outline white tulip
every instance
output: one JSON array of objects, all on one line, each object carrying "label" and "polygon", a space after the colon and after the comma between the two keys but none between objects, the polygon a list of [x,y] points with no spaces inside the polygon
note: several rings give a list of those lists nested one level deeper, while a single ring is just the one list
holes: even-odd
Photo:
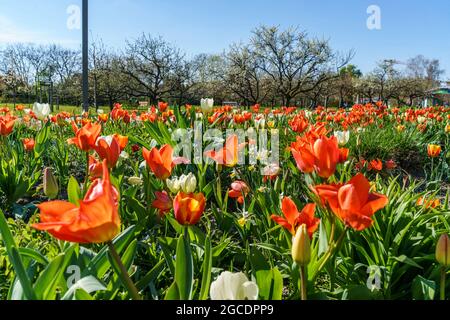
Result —
[{"label": "white tulip", "polygon": [[212,111],[214,106],[214,99],[201,99],[201,109],[203,112],[204,113],[208,113]]},{"label": "white tulip", "polygon": [[197,180],[195,176],[191,173],[190,173],[186,176],[187,175],[182,175],[180,178],[179,182],[180,186],[184,193],[188,193],[189,194],[194,192],[197,186]]},{"label": "white tulip", "polygon": [[349,142],[350,136],[350,132],[348,131],[336,131],[334,134],[334,135],[337,139],[340,146],[341,145],[342,146],[347,144]]},{"label": "white tulip", "polygon": [[426,122],[427,120],[427,118],[422,116],[418,116],[417,118],[417,122],[420,124],[422,124]]},{"label": "white tulip", "polygon": [[38,119],[43,120],[49,116],[51,111],[50,108],[49,104],[40,104],[36,102],[33,106],[33,112],[36,116]]},{"label": "white tulip", "polygon": [[210,295],[212,300],[257,300],[259,293],[259,289],[256,283],[249,281],[245,274],[241,273],[233,273],[226,271],[221,274],[211,285],[210,291]]},{"label": "white tulip", "polygon": [[166,182],[168,188],[173,194],[177,194],[180,190],[180,186],[179,179],[178,180],[175,176],[173,179],[167,179]]}]

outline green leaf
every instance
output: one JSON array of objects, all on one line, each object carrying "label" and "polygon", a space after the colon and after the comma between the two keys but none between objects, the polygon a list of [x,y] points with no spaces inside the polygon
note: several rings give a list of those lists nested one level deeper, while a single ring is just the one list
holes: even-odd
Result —
[{"label": "green leaf", "polygon": [[254,274],[255,273],[260,270],[270,270],[271,268],[263,254],[255,247],[251,247],[250,250],[250,260],[253,270]]},{"label": "green leaf", "polygon": [[74,252],[75,246],[71,246],[69,250],[64,253],[59,255],[49,263],[43,272],[39,276],[35,283],[34,288],[36,294],[39,300],[54,300],[56,297],[56,290],[60,283],[64,279],[63,275],[66,270]]},{"label": "green leaf", "polygon": [[68,192],[68,198],[69,202],[73,204],[78,206],[81,198],[81,192],[80,187],[77,180],[72,176],[71,176],[69,180],[67,192]]},{"label": "green leaf", "polygon": [[47,258],[39,252],[35,250],[28,248],[19,248],[19,252],[22,257],[25,257],[30,258],[41,264],[45,266],[48,265],[49,262]]},{"label": "green leaf", "polygon": [[212,250],[210,237],[209,236],[205,238],[204,252],[202,268],[202,278],[201,289],[200,293],[199,300],[207,300],[208,298],[211,281],[212,258]]},{"label": "green leaf", "polygon": [[16,275],[22,287],[23,292],[26,298],[30,300],[36,300],[36,295],[33,289],[29,278],[27,274],[20,254],[10,230],[3,212],[0,208],[0,233],[2,237],[7,252],[11,263],[16,273]]},{"label": "green leaf", "polygon": [[434,281],[426,279],[419,275],[413,280],[412,287],[412,293],[413,299],[418,300],[434,300],[436,291],[436,284]]},{"label": "green leaf", "polygon": [[189,238],[187,227],[185,230],[185,234],[180,236],[177,246],[176,257],[175,280],[178,288],[179,294],[181,300],[189,300],[192,298],[193,280],[194,275],[193,272],[193,261],[192,254],[190,246]]},{"label": "green leaf", "polygon": [[144,147],[149,150],[151,149],[151,145],[150,145],[146,142],[138,137],[131,135],[128,136],[129,141],[135,144],[142,145],[140,146]]},{"label": "green leaf", "polygon": [[81,279],[74,284],[66,293],[61,300],[73,300],[75,297],[75,300],[85,300],[85,298],[80,299],[80,297],[86,296],[82,294],[81,296],[77,296],[77,294],[81,289],[85,294],[90,294],[97,291],[102,291],[107,289],[99,280],[92,276],[88,276]]},{"label": "green leaf", "polygon": [[328,240],[327,235],[326,228],[323,221],[320,222],[319,237],[319,242],[318,257],[319,257],[327,251],[329,246],[328,244]]},{"label": "green leaf", "polygon": [[167,237],[160,237],[159,239],[158,237],[158,242],[160,245],[166,262],[168,267],[169,267],[169,270],[174,277],[175,273],[175,264],[173,260],[172,245],[175,239]]},{"label": "green leaf", "polygon": [[75,293],[74,300],[83,301],[89,301],[94,300],[94,297],[93,297],[88,293],[84,290],[82,289],[77,289]]},{"label": "green leaf", "polygon": [[404,263],[408,265],[422,269],[423,269],[422,267],[413,260],[405,255],[402,255],[398,257],[394,257],[394,259],[400,262]]},{"label": "green leaf", "polygon": [[169,288],[167,291],[165,296],[165,300],[180,300],[180,296],[177,284],[175,281]]},{"label": "green leaf", "polygon": [[[82,277],[90,275],[93,275],[100,279],[103,277],[110,267],[108,259],[108,246],[104,246],[91,262],[86,270],[82,272]],[[114,246],[119,255],[126,248],[134,236],[135,226],[131,226],[125,230],[117,237],[113,241]]]},{"label": "green leaf", "polygon": [[261,270],[256,272],[256,276],[257,282],[259,289],[259,294],[262,300],[281,300],[282,298],[283,284],[283,280],[282,276],[280,272],[277,268],[270,270]]},{"label": "green leaf", "polygon": [[136,286],[138,290],[144,290],[151,282],[155,281],[160,274],[164,270],[165,262],[164,260],[160,260],[145,276],[136,283]]}]

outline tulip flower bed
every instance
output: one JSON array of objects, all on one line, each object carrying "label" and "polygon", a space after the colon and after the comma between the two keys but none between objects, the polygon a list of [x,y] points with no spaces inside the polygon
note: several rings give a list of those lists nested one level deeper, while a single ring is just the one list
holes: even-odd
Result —
[{"label": "tulip flower bed", "polygon": [[53,115],[23,109],[0,108],[0,299],[89,300],[167,299],[172,300],[230,300],[368,299],[433,300],[449,298],[450,290],[446,277],[450,263],[450,212],[448,204],[450,108],[389,108],[380,104],[355,105],[349,110],[250,107],[246,110],[227,106],[213,109],[211,100],[204,100],[201,107],[173,107],[163,102],[145,112],[129,110],[117,104],[111,113],[74,115],[65,112]]}]

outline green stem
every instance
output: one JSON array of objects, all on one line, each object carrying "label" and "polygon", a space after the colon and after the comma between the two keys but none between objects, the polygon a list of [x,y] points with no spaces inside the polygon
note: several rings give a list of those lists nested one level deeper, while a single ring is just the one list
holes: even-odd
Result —
[{"label": "green stem", "polygon": [[445,301],[445,297],[446,279],[446,269],[443,265],[441,268],[440,291],[440,299],[443,301]]},{"label": "green stem", "polygon": [[124,285],[125,285],[133,300],[142,300],[141,296],[140,296],[136,287],[129,276],[128,272],[123,264],[121,259],[116,250],[113,243],[111,242],[106,243],[108,244],[109,251],[112,257],[117,264],[120,270],[120,274],[117,275],[121,278],[121,279]]},{"label": "green stem", "polygon": [[306,266],[300,266],[300,271],[301,289],[301,299],[302,301],[306,301],[307,299],[307,281],[306,270]]},{"label": "green stem", "polygon": [[338,249],[344,240],[347,233],[348,228],[346,227],[339,238],[336,243],[331,244],[327,252],[324,256],[319,266],[314,275],[314,278],[318,275],[325,266],[331,257],[336,253],[336,249]]}]

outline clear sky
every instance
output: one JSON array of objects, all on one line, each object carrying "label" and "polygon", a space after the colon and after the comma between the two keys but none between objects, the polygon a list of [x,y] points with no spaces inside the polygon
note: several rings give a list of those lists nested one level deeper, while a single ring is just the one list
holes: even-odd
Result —
[{"label": "clear sky", "polygon": [[[262,24],[268,25],[297,26],[308,31],[311,36],[328,39],[336,50],[345,51],[351,49],[356,50],[356,56],[352,62],[366,72],[372,69],[377,61],[387,58],[403,61],[418,54],[440,59],[450,78],[450,0],[340,0],[159,0],[90,0],[90,29],[92,34],[103,39],[105,44],[118,49],[123,48],[126,39],[133,39],[143,32],[161,36],[179,47],[190,56],[200,53],[220,53],[234,42],[245,41],[250,37],[252,29]],[[64,46],[79,48],[81,40],[81,30],[67,28],[67,20],[72,16],[66,12],[71,5],[81,6],[81,0],[0,0],[0,46],[10,42],[59,43]],[[381,30],[368,30],[367,25],[368,14],[366,9],[371,5],[377,5],[381,10]]]}]

